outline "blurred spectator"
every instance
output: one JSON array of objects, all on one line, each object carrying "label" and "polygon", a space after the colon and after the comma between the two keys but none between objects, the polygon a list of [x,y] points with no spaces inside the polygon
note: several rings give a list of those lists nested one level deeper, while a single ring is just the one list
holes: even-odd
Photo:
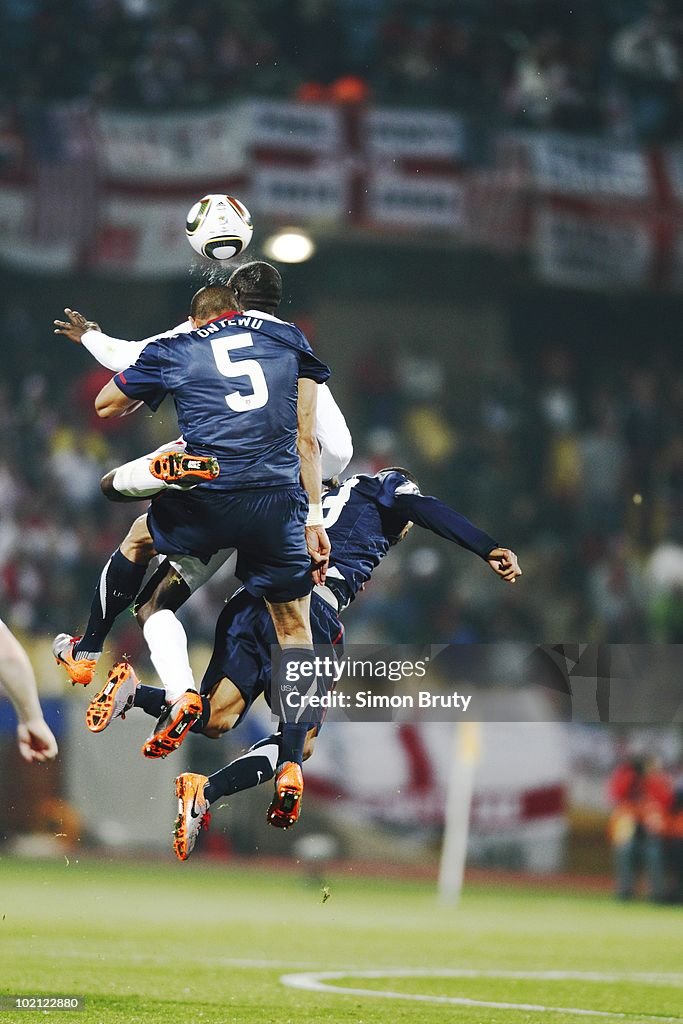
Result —
[{"label": "blurred spectator", "polygon": [[662,405],[658,391],[658,383],[654,371],[639,369],[631,377],[625,417],[624,432],[626,441],[630,449],[631,461],[631,481],[633,490],[640,493],[649,493],[657,455],[665,439]]},{"label": "blurred spectator", "polygon": [[672,534],[661,541],[652,551],[645,565],[645,580],[650,594],[653,598],[663,594],[669,594],[683,587],[683,546],[677,534]]},{"label": "blurred spectator", "polygon": [[610,821],[610,837],[614,847],[618,897],[625,900],[632,899],[636,894],[636,883],[639,872],[643,869],[647,881],[649,898],[660,903],[666,895],[665,856],[665,838],[668,827],[668,817],[673,805],[673,792],[671,780],[654,761],[645,762],[637,757],[618,765],[608,782],[608,792],[614,808]]},{"label": "blurred spectator", "polygon": [[390,345],[380,338],[373,338],[362,356],[353,366],[352,393],[355,400],[354,407],[355,421],[361,428],[370,429],[375,427],[394,428],[399,415],[400,401],[396,383],[395,355]]},{"label": "blurred spectator", "polygon": [[639,635],[642,616],[640,596],[641,588],[639,576],[634,567],[634,561],[622,537],[610,542],[604,558],[589,572],[589,589],[594,617],[597,627],[599,641],[609,643],[630,643],[633,637]]},{"label": "blurred spectator", "polygon": [[583,67],[578,63],[572,68],[569,59],[569,50],[558,32],[546,30],[526,45],[518,57],[507,100],[512,117],[519,123],[539,127],[574,130],[595,127],[598,120],[597,110],[591,107],[591,97],[588,90],[588,83],[582,78],[581,71],[585,69],[585,58],[590,56],[588,51],[576,51],[576,56],[583,57]]},{"label": "blurred spectator", "polygon": [[75,433],[67,429],[60,429],[53,438],[53,450],[50,458],[52,474],[67,506],[71,506],[76,510],[83,506],[90,506],[101,500],[100,480],[107,468],[105,463],[106,449],[97,434]]},{"label": "blurred spectator", "polygon": [[671,886],[669,896],[672,903],[683,903],[683,764],[679,764],[673,780],[673,787],[674,793],[668,829],[668,857]]},{"label": "blurred spectator", "polygon": [[659,2],[652,2],[643,18],[619,30],[611,43],[611,53],[615,68],[631,109],[633,128],[636,138],[642,141],[655,141],[670,137],[675,129],[675,115],[677,107],[677,92],[681,82],[681,58],[666,5]]},{"label": "blurred spectator", "polygon": [[581,514],[585,523],[598,533],[605,534],[617,532],[621,525],[626,457],[625,445],[619,431],[614,409],[604,395],[597,395],[594,400],[594,426],[580,436],[578,446],[580,473],[579,493]]}]

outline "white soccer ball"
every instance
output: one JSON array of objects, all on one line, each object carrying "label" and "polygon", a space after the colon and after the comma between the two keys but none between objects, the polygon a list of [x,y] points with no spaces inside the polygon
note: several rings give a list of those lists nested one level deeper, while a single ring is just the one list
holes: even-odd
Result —
[{"label": "white soccer ball", "polygon": [[186,233],[191,246],[199,254],[217,261],[227,260],[237,255],[246,249],[252,239],[253,227],[249,211],[238,199],[227,195],[212,194],[204,197],[192,206],[186,218]]}]

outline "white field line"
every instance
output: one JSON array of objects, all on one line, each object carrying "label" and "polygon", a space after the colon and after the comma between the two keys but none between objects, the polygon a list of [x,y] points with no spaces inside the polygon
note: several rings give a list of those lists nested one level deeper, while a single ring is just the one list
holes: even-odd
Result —
[{"label": "white field line", "polygon": [[[683,987],[683,973],[651,972],[601,972],[562,970],[527,971],[467,968],[389,968],[370,970],[351,964],[326,964],[319,962],[295,961],[261,958],[215,957],[201,956],[201,963],[208,966],[282,970],[310,972],[321,978],[361,977],[365,978],[412,977],[487,978],[529,980],[572,980],[611,983],[627,982],[674,987]],[[123,962],[164,964],[168,963],[168,956],[154,953],[130,953],[114,950],[101,954],[98,958]],[[93,960],[92,951],[62,950],[59,958]]]},{"label": "white field line", "polygon": [[634,1019],[664,1022],[680,1022],[682,1018],[641,1013],[608,1011],[574,1007],[549,1006],[537,1004],[478,1000],[465,997],[456,997],[400,992],[333,985],[328,982],[352,978],[378,979],[395,977],[408,978],[484,978],[540,980],[577,980],[597,982],[610,982],[627,981],[644,984],[682,986],[683,976],[678,974],[562,971],[508,971],[465,969],[389,969],[383,970],[305,972],[280,976],[281,982],[288,987],[323,993],[406,1000],[410,1001],[496,1009],[522,1010],[528,1012],[562,1013],[574,1015],[633,1021]]}]

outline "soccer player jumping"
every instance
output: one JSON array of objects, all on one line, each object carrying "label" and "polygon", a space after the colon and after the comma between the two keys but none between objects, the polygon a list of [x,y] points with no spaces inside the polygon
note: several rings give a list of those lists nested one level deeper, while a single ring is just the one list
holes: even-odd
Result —
[{"label": "soccer player jumping", "polygon": [[[414,478],[405,469],[389,468],[373,476],[357,475],[328,490],[323,499],[324,521],[332,547],[325,584],[315,586],[311,602],[311,621],[314,644],[340,646],[344,631],[338,615],[353,601],[392,546],[404,538],[414,523],[477,554],[503,580],[513,584],[522,573],[516,555],[437,498],[421,494]],[[270,694],[270,650],[277,640],[264,602],[241,589],[228,601],[217,622],[213,654],[201,684],[201,692],[210,707],[209,717],[191,729],[213,739],[239,725],[260,693]],[[177,788],[179,803],[175,828],[174,849],[181,861],[190,856],[201,830],[208,825],[210,805],[220,799],[274,778],[281,755],[282,734],[280,730],[256,743],[249,751],[209,777],[195,773],[182,773]],[[89,711],[97,716],[96,731],[100,731],[134,705],[156,717],[163,699],[163,691],[139,683],[128,665],[112,670],[109,684],[92,700]],[[288,827],[296,823],[302,806],[300,799],[290,813],[281,812],[274,821],[269,810],[268,821],[278,827]],[[159,586],[145,601],[163,604],[163,593],[178,586],[161,572]],[[308,729],[303,758],[311,756],[319,726]],[[137,613],[145,615],[145,603]]]},{"label": "soccer player jumping", "polygon": [[[146,521],[137,520],[136,546],[150,554],[189,555],[208,561],[219,549],[236,547],[238,554],[236,573],[252,595],[265,598],[279,642],[286,649],[283,666],[302,657],[312,644],[310,624],[311,559],[317,581],[323,581],[330,548],[322,523],[320,454],[316,434],[317,385],[329,377],[329,369],[316,358],[300,330],[274,316],[282,295],[280,275],[274,267],[259,261],[239,266],[229,281],[240,311],[215,310],[212,317],[195,318],[193,332],[148,343],[133,366],[113,378],[96,399],[97,412],[104,417],[124,415],[144,401],[155,411],[167,393],[173,395],[183,437],[195,455],[216,458],[220,474],[192,491],[166,491],[153,500]],[[146,756],[163,756],[172,742],[204,714],[191,674],[178,688],[177,663],[187,664],[186,640],[181,625],[182,650],[168,642],[170,622],[160,622],[161,613],[148,621],[144,632],[152,652],[150,637],[157,629],[164,642],[157,644],[152,657],[173,708],[146,745]],[[307,723],[285,722],[273,806],[296,804],[303,788],[301,767]],[[140,562],[127,559],[105,575],[106,593],[129,603],[141,582]],[[110,613],[106,601],[99,601],[104,616]],[[117,588],[115,577],[127,576]]]}]

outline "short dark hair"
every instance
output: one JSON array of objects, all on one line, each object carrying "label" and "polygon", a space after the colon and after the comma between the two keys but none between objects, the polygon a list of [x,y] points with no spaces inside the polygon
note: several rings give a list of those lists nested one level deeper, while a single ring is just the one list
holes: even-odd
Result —
[{"label": "short dark hair", "polygon": [[192,298],[190,311],[193,318],[197,320],[208,320],[235,309],[236,301],[232,288],[228,285],[208,285],[198,290]]},{"label": "short dark hair", "polygon": [[272,265],[264,261],[253,261],[241,265],[233,273],[228,281],[233,290],[239,307],[242,310],[253,308],[273,313],[278,307],[282,298],[282,281],[279,271]]},{"label": "short dark hair", "polygon": [[384,468],[374,475],[378,476],[392,472],[399,473],[419,488],[419,483],[416,477],[408,470],[403,467],[397,466],[393,466]]}]

